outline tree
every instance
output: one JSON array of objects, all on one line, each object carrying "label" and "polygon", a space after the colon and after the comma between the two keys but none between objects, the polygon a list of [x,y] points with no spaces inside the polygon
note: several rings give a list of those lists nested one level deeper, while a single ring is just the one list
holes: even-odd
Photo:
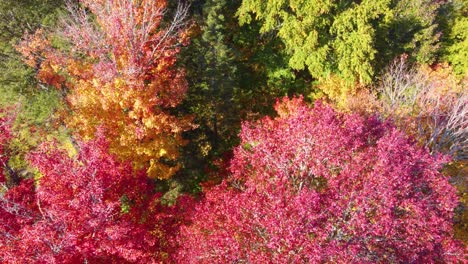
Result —
[{"label": "tree", "polygon": [[80,144],[80,152],[76,158],[70,158],[66,152],[58,149],[51,143],[41,145],[39,149],[28,157],[42,175],[35,180],[31,179],[23,180],[19,185],[9,189],[0,195],[0,261],[7,263],[151,263],[164,260],[166,239],[162,228],[168,226],[165,221],[164,209],[159,203],[160,194],[154,192],[153,186],[148,178],[136,174],[129,162],[120,162],[117,157],[108,153],[109,145],[100,133],[95,140]]},{"label": "tree", "polygon": [[410,0],[392,1],[387,0],[371,1],[300,1],[286,0],[274,1],[244,0],[237,13],[241,24],[250,23],[257,19],[261,24],[260,33],[272,32],[280,38],[289,57],[289,63],[290,67],[297,70],[306,69],[318,80],[324,80],[331,75],[336,75],[348,83],[369,84],[380,70],[394,57],[404,52],[411,54],[412,59],[422,62],[432,62],[438,49],[438,34],[435,22],[436,12],[439,5],[436,1],[423,0],[419,1]]},{"label": "tree", "polygon": [[452,156],[455,161],[466,160],[468,156],[467,150],[468,144],[468,92],[466,88],[466,81],[458,81],[450,68],[446,65],[440,64],[433,67],[421,66],[410,67],[405,57],[401,57],[392,62],[382,76],[382,81],[377,89],[381,95],[382,104],[381,115],[388,118],[392,118],[401,129],[412,135],[433,153],[444,153]]},{"label": "tree", "polygon": [[231,148],[237,142],[237,134],[240,127],[241,107],[239,103],[240,77],[238,69],[239,63],[238,54],[232,40],[235,30],[231,26],[239,26],[234,21],[232,11],[237,5],[234,1],[212,0],[192,4],[193,32],[190,43],[181,53],[181,62],[184,66],[187,73],[186,77],[189,84],[188,95],[179,109],[195,116],[194,121],[198,127],[186,135],[190,142],[184,149],[188,154],[184,164],[190,171],[203,170],[206,164],[220,156]]},{"label": "tree", "polygon": [[14,47],[25,33],[33,32],[39,27],[52,27],[57,19],[57,17],[63,7],[63,0],[46,0],[42,1],[36,0],[24,0],[20,1],[8,0],[2,0],[0,3],[0,68],[2,68],[2,72],[0,72],[0,90],[2,93],[0,100],[0,106],[10,101],[17,101],[19,96],[30,95],[35,87],[34,76],[34,72],[21,62],[21,55],[16,51]]},{"label": "tree", "polygon": [[458,0],[454,1],[451,1],[451,7],[452,9],[449,16],[447,16],[449,19],[448,36],[447,36],[444,44],[446,45],[446,54],[445,59],[450,62],[455,72],[459,75],[463,77],[467,75],[468,71],[468,32],[468,2],[464,0]]},{"label": "tree", "polygon": [[291,100],[285,98],[275,106],[279,116],[273,119],[267,117],[257,123],[245,123],[242,128],[241,143],[236,149],[230,168],[232,175],[221,184],[208,190],[202,203],[196,206],[192,222],[181,229],[179,240],[181,246],[176,261],[183,263],[215,263],[238,262],[261,263],[320,263],[325,262],[348,263],[410,263],[455,262],[463,258],[463,248],[460,242],[453,239],[452,220],[454,208],[458,203],[455,191],[446,178],[439,170],[446,157],[433,157],[425,150],[418,147],[391,124],[382,122],[375,118],[365,118],[355,114],[341,114],[318,102],[314,108],[307,107],[299,97]]},{"label": "tree", "polygon": [[[184,19],[187,11],[187,6],[181,4],[176,8],[171,21],[164,21],[168,1],[133,1],[129,0],[109,1],[94,1],[82,0],[83,7],[69,6],[70,16],[61,33],[53,35],[39,31],[29,37],[19,47],[29,65],[38,69],[38,78],[43,82],[55,87],[65,95],[71,114],[67,114],[65,120],[66,124],[77,131],[86,139],[93,138],[98,126],[104,127],[107,138],[111,139],[111,151],[118,154],[122,159],[131,160],[137,169],[146,168],[150,177],[164,179],[171,177],[177,170],[178,148],[185,143],[181,135],[183,131],[191,130],[190,117],[182,117],[172,114],[173,108],[179,104],[185,95],[187,87],[184,70],[175,67],[176,57],[180,46],[187,41]],[[57,48],[59,42],[63,48]]]},{"label": "tree", "polygon": [[233,124],[240,124],[239,105],[236,98],[239,88],[239,74],[237,69],[238,59],[232,46],[232,44],[227,41],[230,36],[228,29],[230,24],[232,24],[232,17],[228,13],[232,8],[232,3],[222,0],[207,0],[203,6],[203,20],[200,21],[201,27],[200,26],[201,33],[199,38],[194,40],[194,45],[192,48],[197,50],[193,57],[188,58],[193,60],[193,78],[197,80],[191,90],[195,92],[191,106],[197,114],[197,118],[202,125],[211,131],[210,144],[214,152],[223,152],[223,148],[231,142],[235,136],[230,130],[235,130]]},{"label": "tree", "polygon": [[172,180],[177,182],[176,188],[183,186],[183,189],[197,192],[201,190],[198,183],[208,177],[217,178],[220,160],[230,156],[231,150],[239,141],[238,135],[241,127],[241,120],[254,120],[264,115],[275,113],[272,106],[277,97],[303,92],[308,86],[298,73],[289,68],[281,47],[281,42],[272,36],[259,36],[257,23],[240,26],[235,15],[241,1],[210,0],[192,1],[191,7],[193,24],[190,44],[181,50],[179,63],[185,67],[189,87],[187,97],[178,109],[194,116],[194,122],[198,127],[184,134],[189,142],[184,148],[184,169]]}]

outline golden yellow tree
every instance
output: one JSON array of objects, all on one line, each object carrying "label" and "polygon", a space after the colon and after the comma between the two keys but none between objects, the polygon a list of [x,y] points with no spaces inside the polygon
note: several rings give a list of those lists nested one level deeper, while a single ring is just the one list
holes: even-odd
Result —
[{"label": "golden yellow tree", "polygon": [[[184,69],[175,68],[176,58],[180,46],[188,40],[184,19],[187,13],[187,6],[179,4],[172,14],[172,20],[166,21],[164,16],[168,13],[167,0],[80,0],[81,6],[69,6],[70,15],[65,21],[63,29],[57,34],[45,34],[41,31],[27,38],[18,48],[24,55],[27,63],[38,69],[38,78],[45,83],[56,87],[64,91],[71,112],[64,117],[66,124],[77,131],[83,138],[88,139],[93,137],[97,129],[101,128],[111,143],[110,150],[123,159],[131,160],[137,169],[146,168],[150,177],[164,179],[171,177],[177,170],[178,148],[185,143],[181,134],[192,127],[190,117],[181,117],[170,113],[173,108],[179,104],[186,94],[187,86]],[[57,42],[65,44],[58,48]]]}]

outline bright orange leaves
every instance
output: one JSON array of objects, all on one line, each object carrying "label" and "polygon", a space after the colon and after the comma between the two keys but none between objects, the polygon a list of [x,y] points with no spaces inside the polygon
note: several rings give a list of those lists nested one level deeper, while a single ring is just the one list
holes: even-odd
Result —
[{"label": "bright orange leaves", "polygon": [[[152,0],[134,1],[130,0],[100,1],[81,0],[82,8],[69,7],[71,18],[67,22],[61,35],[70,47],[64,48],[54,48],[43,33],[39,32],[24,42],[18,49],[25,55],[28,64],[38,68],[38,79],[43,82],[58,88],[61,83],[70,90],[66,98],[72,113],[65,118],[67,125],[73,128],[86,139],[92,138],[98,127],[102,127],[107,138],[111,140],[111,150],[123,159],[132,160],[136,168],[146,168],[150,177],[163,179],[171,177],[177,170],[178,148],[185,143],[180,134],[192,128],[191,118],[174,116],[167,111],[178,105],[184,97],[187,89],[184,71],[175,67],[177,53],[186,33],[183,20],[187,10],[182,6],[178,7],[169,25],[162,27],[161,22],[166,12],[167,0]],[[91,11],[91,15],[84,8]]]}]

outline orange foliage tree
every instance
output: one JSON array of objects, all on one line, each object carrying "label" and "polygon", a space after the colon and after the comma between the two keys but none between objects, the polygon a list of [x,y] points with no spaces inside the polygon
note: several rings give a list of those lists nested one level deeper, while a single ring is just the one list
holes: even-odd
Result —
[{"label": "orange foliage tree", "polygon": [[70,110],[65,119],[66,124],[77,131],[85,140],[93,137],[98,127],[102,127],[111,143],[110,150],[124,160],[131,160],[137,169],[146,168],[150,177],[163,179],[171,177],[177,170],[178,148],[185,143],[181,133],[192,128],[190,117],[171,115],[170,111],[182,101],[186,93],[187,87],[184,70],[175,67],[176,57],[181,45],[186,44],[188,32],[185,21],[188,6],[181,4],[177,5],[170,20],[164,18],[168,11],[168,0],[80,0],[81,6],[68,6],[69,16],[64,22],[63,28],[56,34],[46,34],[41,30],[29,36],[18,46],[18,50],[24,55],[26,63],[37,69],[38,78],[41,82],[55,87],[63,91]]}]

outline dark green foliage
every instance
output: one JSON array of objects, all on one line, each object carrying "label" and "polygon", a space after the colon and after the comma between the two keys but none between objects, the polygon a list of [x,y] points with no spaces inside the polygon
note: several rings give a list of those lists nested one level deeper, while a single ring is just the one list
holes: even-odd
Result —
[{"label": "dark green foliage", "polygon": [[189,93],[182,110],[194,115],[198,128],[185,134],[190,141],[185,150],[187,158],[185,162],[186,169],[179,178],[183,181],[191,181],[187,184],[192,186],[201,180],[207,177],[207,172],[216,170],[217,166],[212,163],[238,143],[238,133],[240,129],[241,120],[254,119],[266,114],[273,114],[272,106],[276,98],[281,96],[303,92],[307,88],[301,75],[308,76],[306,72],[295,71],[289,68],[287,58],[283,52],[282,43],[271,35],[258,36],[258,30],[259,26],[255,23],[239,26],[235,13],[240,5],[240,1],[217,0],[193,1],[192,10],[196,23],[191,44],[183,51],[180,64],[186,68],[189,85]]},{"label": "dark green foliage", "polygon": [[[195,192],[200,191],[197,183],[206,178],[206,170],[210,167],[209,160],[220,155],[235,143],[236,130],[240,123],[239,106],[236,102],[236,94],[239,90],[239,78],[237,66],[237,57],[229,40],[228,23],[235,25],[229,15],[228,0],[210,0],[206,1],[198,1],[192,4],[193,15],[196,25],[193,31],[193,37],[189,46],[182,51],[181,64],[186,68],[189,85],[189,91],[187,99],[182,107],[185,112],[195,115],[195,122],[198,128],[185,134],[190,141],[184,150],[186,158],[184,162],[185,169],[175,178],[177,184],[177,178],[182,179],[182,185],[186,186],[187,191]],[[169,182],[169,187],[179,185]],[[173,187],[170,189],[177,189],[180,187]]]},{"label": "dark green foliage", "polygon": [[442,8],[440,3],[436,1],[420,0],[398,0],[389,5],[389,10],[390,14],[387,21],[383,21],[376,25],[376,30],[375,46],[378,58],[375,63],[376,73],[386,66],[396,57],[404,53],[408,54],[411,61],[421,64],[432,64],[437,58],[440,46],[440,37],[442,33],[437,20],[438,11]]}]

